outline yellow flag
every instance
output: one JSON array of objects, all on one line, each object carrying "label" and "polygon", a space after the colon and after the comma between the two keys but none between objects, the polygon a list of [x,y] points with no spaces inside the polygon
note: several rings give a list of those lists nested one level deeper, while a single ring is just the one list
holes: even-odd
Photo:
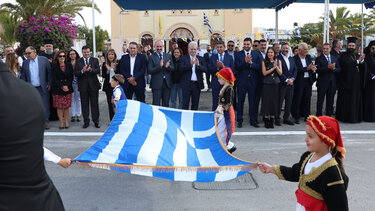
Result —
[{"label": "yellow flag", "polygon": [[159,33],[161,37],[162,35],[162,24],[160,14],[159,16]]},{"label": "yellow flag", "polygon": [[261,38],[260,33],[256,33],[257,39],[260,39]]}]

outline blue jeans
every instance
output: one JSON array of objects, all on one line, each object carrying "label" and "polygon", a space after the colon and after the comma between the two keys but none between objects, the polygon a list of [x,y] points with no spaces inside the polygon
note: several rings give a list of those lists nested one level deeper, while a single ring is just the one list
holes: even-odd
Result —
[{"label": "blue jeans", "polygon": [[176,102],[177,96],[178,94],[179,106],[178,104],[178,109],[182,109],[182,89],[180,85],[181,84],[173,84],[173,85],[171,89],[170,97],[171,101],[171,106],[169,107],[174,108],[176,108]]}]

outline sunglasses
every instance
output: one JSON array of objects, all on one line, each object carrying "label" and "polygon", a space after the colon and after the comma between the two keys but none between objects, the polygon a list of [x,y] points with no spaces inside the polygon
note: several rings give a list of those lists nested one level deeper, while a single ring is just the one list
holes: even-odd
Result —
[{"label": "sunglasses", "polygon": [[234,47],[234,45],[228,45],[228,47]]},{"label": "sunglasses", "polygon": [[67,56],[63,55],[59,55],[59,58],[65,58]]},{"label": "sunglasses", "polygon": [[257,47],[259,45],[253,45],[253,47]]}]

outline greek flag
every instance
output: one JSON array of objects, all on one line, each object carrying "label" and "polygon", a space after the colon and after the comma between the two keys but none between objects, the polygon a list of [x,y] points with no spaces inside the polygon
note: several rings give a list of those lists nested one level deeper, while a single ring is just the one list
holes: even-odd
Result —
[{"label": "greek flag", "polygon": [[207,25],[209,29],[210,34],[214,33],[213,32],[213,30],[211,26],[210,25],[208,18],[205,13],[203,13],[204,15],[204,25]]},{"label": "greek flag", "polygon": [[233,179],[246,173],[257,166],[257,163],[253,163],[236,158],[228,152],[219,137],[215,112],[189,111],[153,106],[136,101],[128,100],[122,100],[117,103],[117,111],[108,129],[100,139],[85,152],[75,159],[76,165],[119,171],[134,174],[167,179],[175,181],[187,181],[204,182],[223,181]]}]

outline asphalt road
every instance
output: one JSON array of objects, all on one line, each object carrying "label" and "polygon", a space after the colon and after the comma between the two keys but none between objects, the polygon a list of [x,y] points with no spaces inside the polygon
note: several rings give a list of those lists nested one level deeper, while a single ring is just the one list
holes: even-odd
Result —
[{"label": "asphalt road", "polygon": [[[134,175],[119,172],[78,167],[73,165],[66,170],[52,163],[46,162],[47,171],[59,191],[64,203],[66,210],[88,211],[107,210],[295,210],[296,200],[294,193],[297,188],[297,183],[279,181],[275,175],[264,175],[258,170],[251,172],[258,187],[251,190],[195,190],[191,182],[175,182],[167,180]],[[348,191],[349,204],[350,210],[374,210],[375,202],[371,193],[375,186],[375,179],[372,174],[375,160],[374,123],[361,123],[359,124],[341,124],[344,142],[347,152],[344,165],[350,179]],[[255,129],[248,124],[248,119],[244,119],[244,127],[235,131],[246,133],[237,133],[232,138],[239,149],[233,155],[246,160],[267,162],[271,164],[291,165],[299,160],[306,148],[303,138],[304,124],[278,127],[273,130],[262,128]],[[74,158],[91,146],[101,136],[71,136],[71,132],[104,132],[109,123],[105,102],[105,96],[100,93],[101,129],[95,129],[92,124],[88,129],[81,129],[82,123],[72,123],[70,128],[62,131],[58,129],[58,122],[51,122],[51,128],[45,136],[44,145],[60,156]],[[202,92],[200,110],[208,110],[211,106],[211,92]],[[151,93],[147,92],[147,102],[151,101],[150,97]],[[285,131],[297,131],[286,136]],[[316,97],[314,92],[312,111],[315,106],[314,101]],[[271,132],[279,132],[277,135]],[[58,134],[52,132],[63,132]]]}]

